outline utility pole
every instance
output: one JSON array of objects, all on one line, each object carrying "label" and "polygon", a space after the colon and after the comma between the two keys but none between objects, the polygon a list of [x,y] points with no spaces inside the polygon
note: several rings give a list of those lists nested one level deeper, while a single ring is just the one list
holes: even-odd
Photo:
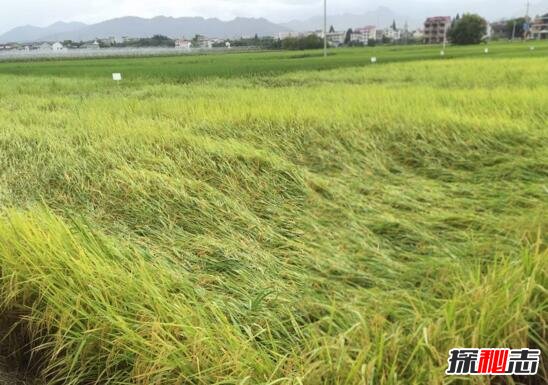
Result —
[{"label": "utility pole", "polygon": [[327,57],[327,0],[324,0],[324,24],[323,28],[324,38],[324,57]]},{"label": "utility pole", "polygon": [[512,39],[512,43],[515,39],[516,27],[516,22],[515,19],[513,24]]},{"label": "utility pole", "polygon": [[444,30],[443,47],[443,52],[445,52],[447,41],[447,29],[448,25],[446,24],[445,23]]},{"label": "utility pole", "polygon": [[529,14],[530,10],[530,0],[527,1],[526,11],[524,28],[523,35],[523,39],[526,40],[527,40],[529,34],[530,24]]}]

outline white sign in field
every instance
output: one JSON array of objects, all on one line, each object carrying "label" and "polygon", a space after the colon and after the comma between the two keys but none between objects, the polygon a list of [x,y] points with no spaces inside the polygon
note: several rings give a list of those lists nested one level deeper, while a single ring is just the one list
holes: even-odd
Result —
[{"label": "white sign in field", "polygon": [[371,63],[377,63],[377,58],[376,57],[372,57],[371,59]]},{"label": "white sign in field", "polygon": [[116,81],[121,81],[122,79],[122,74],[120,73],[113,73],[112,76],[113,80]]}]

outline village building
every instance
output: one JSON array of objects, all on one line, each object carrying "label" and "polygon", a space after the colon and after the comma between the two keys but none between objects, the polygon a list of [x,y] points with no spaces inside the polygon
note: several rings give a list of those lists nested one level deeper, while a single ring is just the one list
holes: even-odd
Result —
[{"label": "village building", "polygon": [[423,42],[427,44],[439,44],[443,43],[446,39],[447,33],[451,25],[452,18],[448,16],[438,16],[434,17],[431,17],[426,20],[424,24],[423,38]]},{"label": "village building", "polygon": [[327,40],[330,45],[334,47],[339,47],[339,46],[344,44],[346,36],[346,32],[331,32],[327,33]]},{"label": "village building", "polygon": [[402,31],[398,29],[388,28],[387,27],[384,31],[384,37],[389,39],[391,41],[397,41],[401,40],[402,36]]},{"label": "village building", "polygon": [[350,42],[352,43],[356,43],[366,45],[368,44],[369,38],[368,34],[365,33],[358,30],[353,30],[350,36]]},{"label": "village building", "polygon": [[377,28],[378,27],[370,25],[368,26],[367,26],[359,28],[356,29],[355,32],[363,34],[366,40],[374,39],[376,38],[376,34]]},{"label": "village building", "polygon": [[539,40],[548,39],[548,13],[543,15],[536,18],[533,23],[531,27],[531,38]]},{"label": "village building", "polygon": [[67,50],[63,45],[63,44],[59,42],[55,42],[51,47],[51,50],[55,52],[63,52]]},{"label": "village building", "polygon": [[213,46],[213,41],[202,35],[197,35],[195,41],[196,39],[196,44],[198,48],[207,49],[211,49]]},{"label": "village building", "polygon": [[192,41],[188,40],[184,39],[177,39],[175,42],[175,46],[177,49],[190,50],[192,47]]}]

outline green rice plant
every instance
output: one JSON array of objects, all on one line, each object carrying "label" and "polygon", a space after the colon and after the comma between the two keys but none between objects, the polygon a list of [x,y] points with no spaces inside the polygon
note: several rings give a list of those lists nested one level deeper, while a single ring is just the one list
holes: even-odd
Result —
[{"label": "green rice plant", "polygon": [[[46,384],[384,384],[519,383],[520,379],[446,378],[447,352],[454,347],[534,347],[546,352],[546,276],[548,71],[545,47],[521,55],[523,46],[498,45],[494,57],[471,58],[474,47],[462,48],[452,60],[418,60],[434,53],[435,48],[383,49],[394,63],[364,66],[369,50],[342,50],[325,62],[313,55],[296,59],[285,53],[89,61],[89,71],[82,62],[0,63],[0,354]],[[118,67],[128,71],[127,81],[118,87],[106,76]],[[546,369],[540,369],[538,383],[547,379]]]}]

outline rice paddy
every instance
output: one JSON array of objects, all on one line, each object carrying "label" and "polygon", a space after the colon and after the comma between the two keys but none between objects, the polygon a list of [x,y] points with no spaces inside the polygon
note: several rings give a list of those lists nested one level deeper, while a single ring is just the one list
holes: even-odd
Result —
[{"label": "rice paddy", "polygon": [[[324,60],[319,53],[264,53],[140,59],[114,59],[0,63],[0,353],[10,370],[32,376],[44,384],[303,384],[433,384],[544,383],[548,377],[545,365],[535,379],[444,376],[449,349],[459,347],[532,347],[546,352],[548,153],[548,45],[538,45],[533,52],[523,45],[492,45],[489,55],[482,55],[482,47],[455,48],[441,59],[438,47],[343,49]],[[109,78],[112,72],[122,72],[125,80],[118,86]],[[368,61],[373,54],[380,59],[375,66]]]}]

